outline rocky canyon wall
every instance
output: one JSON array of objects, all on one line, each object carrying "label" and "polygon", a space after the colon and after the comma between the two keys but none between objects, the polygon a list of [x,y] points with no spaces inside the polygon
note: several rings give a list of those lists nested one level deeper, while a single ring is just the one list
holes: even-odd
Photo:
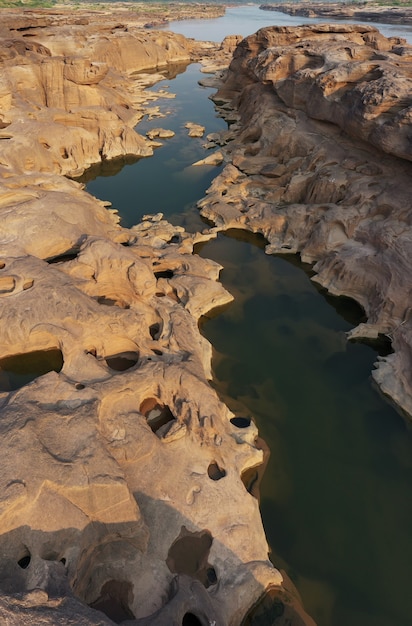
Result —
[{"label": "rocky canyon wall", "polygon": [[[219,265],[192,254],[194,244],[215,235],[213,231],[191,235],[163,220],[161,215],[148,216],[129,230],[120,226],[117,214],[85,192],[81,185],[62,175],[77,175],[94,162],[124,155],[149,156],[154,144],[134,131],[135,122],[152,109],[157,96],[143,88],[157,80],[155,75],[137,73],[212,54],[216,46],[191,42],[167,32],[146,31],[132,14],[11,11],[2,14],[0,76],[0,449],[0,622],[15,626],[23,624],[107,624],[236,626],[268,590],[283,623],[312,624],[270,560],[252,479],[266,456],[251,416],[231,413],[211,388],[211,345],[199,334],[198,321],[206,312],[232,300],[218,281]],[[31,384],[16,383],[11,372],[30,373],[31,362],[44,370]]]},{"label": "rocky canyon wall", "polygon": [[412,331],[409,265],[412,241],[411,218],[412,103],[411,88],[412,48],[397,38],[387,39],[371,26],[320,25],[264,28],[241,42],[214,98],[232,127],[221,140],[227,165],[199,204],[202,214],[216,224],[218,229],[242,228],[263,234],[268,239],[267,252],[300,254],[302,260],[314,265],[315,280],[332,294],[350,296],[363,306],[367,320],[351,330],[350,339],[390,339],[394,352],[378,358],[372,378],[403,413],[412,416]]}]

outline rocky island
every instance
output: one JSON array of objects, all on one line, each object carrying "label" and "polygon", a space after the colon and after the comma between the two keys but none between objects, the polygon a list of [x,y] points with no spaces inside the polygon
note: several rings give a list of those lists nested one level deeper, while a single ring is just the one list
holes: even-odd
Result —
[{"label": "rocky island", "polygon": [[[253,624],[253,611],[272,614],[278,626],[313,626],[288,578],[271,565],[256,494],[249,478],[264,464],[266,450],[251,416],[230,412],[211,387],[211,346],[199,333],[198,322],[203,314],[232,300],[218,281],[220,266],[193,253],[194,245],[232,226],[264,234],[268,253],[298,253],[315,267],[316,280],[332,293],[350,296],[363,306],[367,320],[351,333],[351,339],[390,338],[394,352],[380,359],[373,376],[380,388],[405,414],[412,415],[410,288],[409,284],[411,140],[411,48],[400,39],[386,39],[370,26],[272,27],[247,38],[231,37],[218,46],[147,27],[149,17],[119,6],[114,10],[12,10],[2,13],[0,95],[0,296],[1,439],[2,469],[0,483],[0,617],[6,624],[104,624],[233,626]],[[169,64],[200,60],[212,76],[204,80],[218,89],[214,99],[221,115],[231,121],[228,131],[213,139],[224,167],[198,208],[214,225],[194,235],[166,222],[161,214],[148,216],[128,230],[120,225],[116,212],[91,196],[73,179],[94,163],[113,158],[151,155],[156,137],[143,137],[135,127],[160,96],[149,90]],[[17,389],[7,374],[11,362],[40,356],[50,361],[50,371]]]}]

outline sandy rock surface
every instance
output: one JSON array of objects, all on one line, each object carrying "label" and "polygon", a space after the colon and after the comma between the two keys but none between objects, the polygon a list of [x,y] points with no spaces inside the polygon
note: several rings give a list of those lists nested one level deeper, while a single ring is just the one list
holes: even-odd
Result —
[{"label": "sandy rock surface", "polygon": [[263,234],[268,240],[267,253],[299,253],[304,261],[314,264],[315,279],[333,294],[351,296],[363,306],[367,320],[349,333],[352,339],[390,339],[394,353],[379,358],[372,375],[382,391],[407,415],[412,416],[412,393],[411,362],[412,332],[409,264],[412,242],[411,217],[411,115],[412,107],[410,74],[412,49],[397,39],[386,39],[370,26],[323,25],[265,28],[247,38],[237,47],[228,73],[215,97],[223,116],[232,121],[232,139],[224,149],[227,164],[221,175],[214,180],[206,196],[199,204],[203,215],[214,222],[219,229],[242,228]]},{"label": "sandy rock surface", "polygon": [[[112,13],[5,11],[1,27],[0,106],[0,388],[1,471],[0,476],[0,622],[11,625],[98,624],[180,625],[191,620],[204,626],[238,626],[252,606],[270,589],[276,607],[283,606],[282,624],[311,625],[293,592],[270,562],[256,495],[249,480],[263,463],[266,452],[250,416],[232,414],[211,388],[211,345],[199,334],[199,318],[232,299],[218,281],[220,266],[193,254],[193,245],[216,235],[214,230],[191,235],[163,220],[162,214],[146,216],[129,230],[121,226],[116,212],[86,193],[80,185],[62,175],[74,176],[99,160],[128,155],[148,156],[154,146],[133,129],[145,113],[156,116],[156,95],[147,90],[167,65],[204,57],[221,67],[230,50],[145,28],[118,10]],[[10,370],[38,356],[50,363],[44,375],[23,386],[14,383]]]}]

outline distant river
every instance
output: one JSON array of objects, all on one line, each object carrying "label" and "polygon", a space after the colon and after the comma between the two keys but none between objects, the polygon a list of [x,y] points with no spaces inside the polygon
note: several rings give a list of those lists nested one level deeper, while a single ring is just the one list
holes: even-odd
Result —
[{"label": "distant river", "polygon": [[[265,256],[261,238],[231,231],[198,249],[198,253],[222,263],[221,281],[236,299],[225,311],[202,322],[201,330],[214,346],[214,386],[229,405],[240,402],[253,417],[272,451],[261,489],[261,510],[274,564],[285,569],[296,584],[306,608],[320,626],[411,626],[412,620],[411,566],[412,562],[412,434],[403,421],[372,386],[370,374],[378,354],[370,346],[346,341],[345,333],[361,320],[361,310],[351,301],[327,296],[310,281],[311,267],[301,265],[297,257]],[[208,98],[212,90],[199,87],[200,67],[194,64],[158,84],[155,89],[167,87],[177,98],[158,101],[162,112],[169,113],[165,119],[145,120],[137,127],[142,134],[156,125],[176,131],[152,157],[132,162],[117,161],[89,170],[84,179],[90,192],[118,208],[123,224],[129,226],[139,221],[144,213],[163,212],[172,223],[182,224],[190,231],[205,227],[195,206],[221,168],[190,166],[205,155],[202,139],[189,138],[184,125],[188,120],[205,124],[207,134],[227,127]],[[319,21],[260,11],[256,5],[228,9],[225,17],[214,20],[194,20],[170,24],[168,28],[190,37],[221,41],[226,34],[249,34],[268,24],[296,24]],[[411,28],[377,25],[383,33],[411,38]]]}]

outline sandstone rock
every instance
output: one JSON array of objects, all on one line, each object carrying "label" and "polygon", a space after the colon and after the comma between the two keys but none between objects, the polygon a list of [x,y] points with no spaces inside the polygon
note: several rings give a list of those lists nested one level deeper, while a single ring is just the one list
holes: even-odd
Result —
[{"label": "sandstone rock", "polygon": [[198,124],[191,122],[187,122],[184,127],[188,129],[189,138],[190,137],[203,137],[205,131],[205,127],[199,124]]},{"label": "sandstone rock", "polygon": [[202,215],[214,222],[219,230],[242,228],[263,234],[268,241],[267,253],[299,253],[303,261],[314,264],[315,280],[335,295],[347,295],[362,304],[368,321],[349,333],[352,338],[388,336],[395,353],[378,359],[372,375],[382,390],[404,414],[412,416],[412,380],[410,376],[411,333],[408,259],[411,247],[410,210],[411,153],[407,138],[410,134],[410,82],[407,65],[398,61],[396,52],[391,52],[392,40],[385,40],[372,26],[322,25],[266,28],[242,41],[236,51],[228,73],[214,99],[217,104],[223,103],[222,116],[231,117],[228,104],[238,113],[240,130],[224,151],[227,164],[199,204]]},{"label": "sandstone rock", "polygon": [[[155,92],[142,92],[154,79],[134,72],[165,67],[167,63],[215,56],[220,64],[229,54],[212,44],[199,46],[171,33],[140,30],[134,13],[117,7],[112,12],[5,11],[0,29],[3,44],[0,85],[2,139],[0,149],[0,314],[3,322],[0,337],[1,476],[0,486],[0,618],[5,624],[106,624],[127,620],[131,624],[165,626],[192,618],[203,624],[238,624],[269,588],[284,595],[283,576],[271,565],[257,498],[249,492],[244,473],[263,464],[265,455],[253,419],[237,416],[222,403],[210,384],[212,348],[198,330],[201,316],[233,299],[218,281],[220,265],[192,254],[194,244],[216,236],[216,228],[192,235],[164,220],[162,214],[148,215],[131,229],[122,228],[116,212],[87,194],[81,185],[61,175],[76,175],[99,160],[130,154],[149,156],[153,148],[133,127],[149,109],[156,115]],[[16,382],[12,372],[22,364],[43,358],[47,366],[33,373],[31,383]],[[287,593],[288,614],[302,621]]]}]

